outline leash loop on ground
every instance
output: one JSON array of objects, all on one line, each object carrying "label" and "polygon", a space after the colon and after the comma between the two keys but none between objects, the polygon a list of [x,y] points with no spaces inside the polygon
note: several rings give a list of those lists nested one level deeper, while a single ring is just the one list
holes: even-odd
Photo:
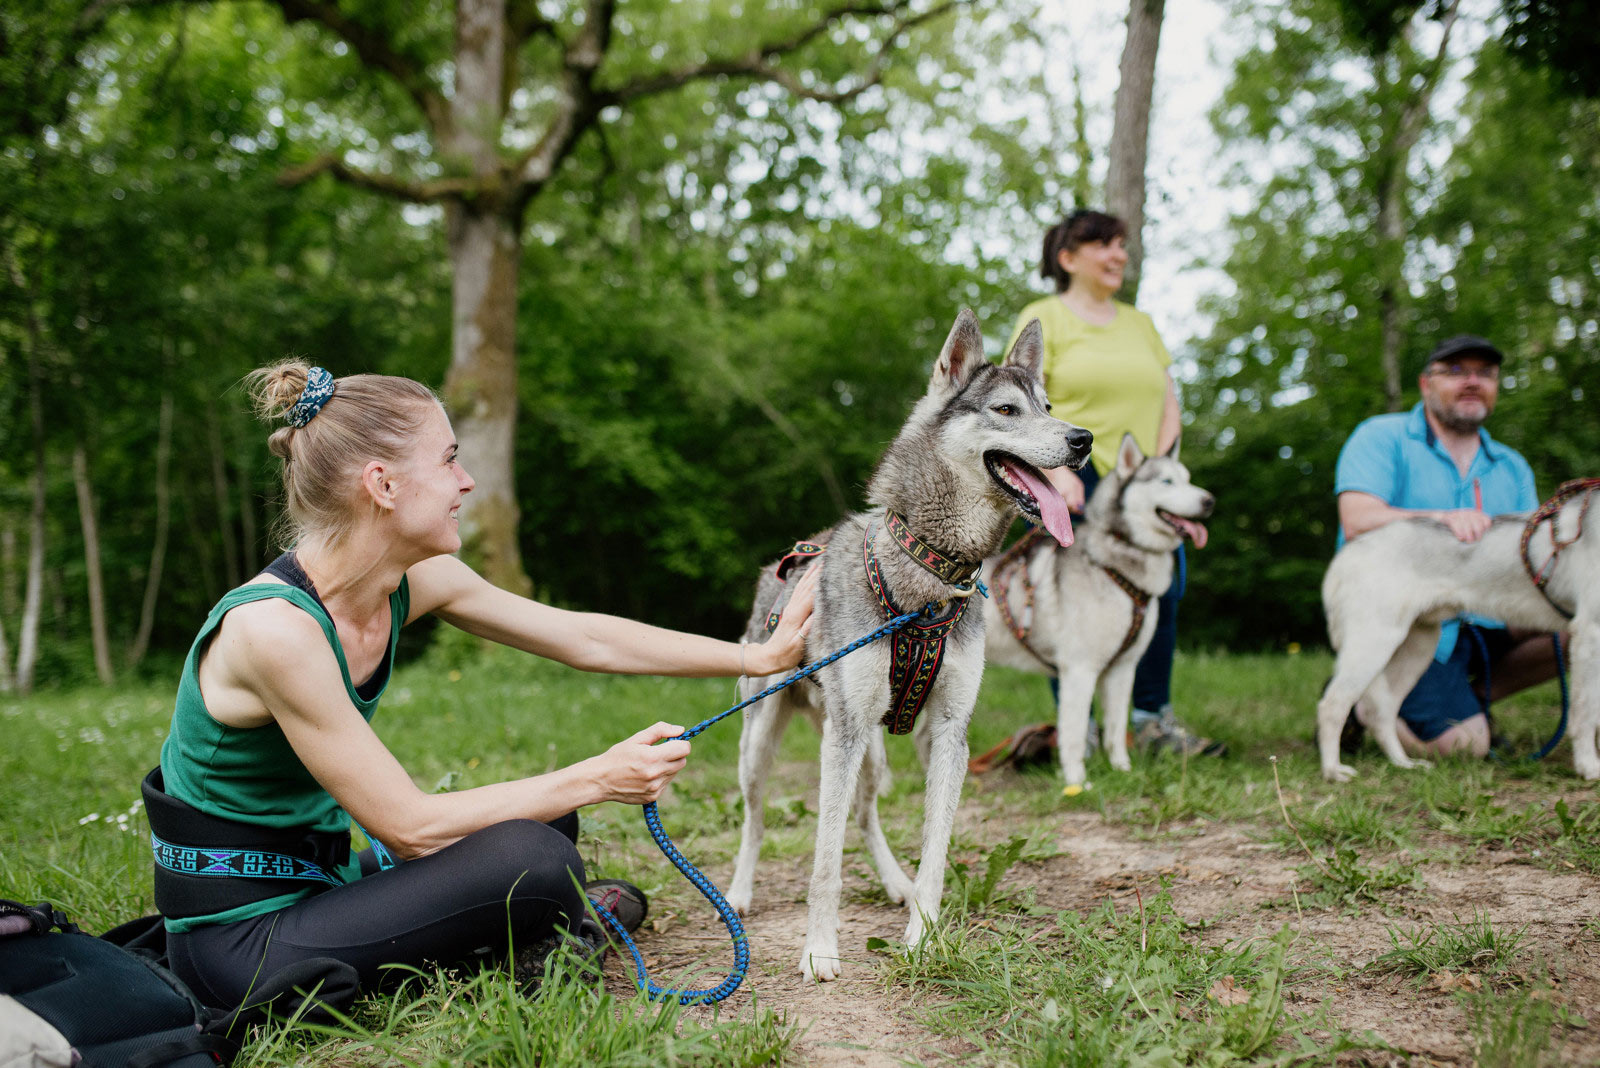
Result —
[{"label": "leash loop on ground", "polygon": [[[705,989],[676,989],[662,988],[649,980],[642,955],[621,921],[606,907],[596,902],[596,913],[619,938],[633,957],[637,986],[652,1001],[674,999],[683,1005],[717,1003],[733,994],[743,982],[750,962],[748,940],[738,915],[717,887],[685,858],[666,833],[661,823],[656,803],[652,802],[642,807],[649,833],[663,853],[696,889],[713,905],[729,932],[734,948],[734,966],[721,983]],[[800,669],[781,681],[686,730],[672,740],[689,740],[723,719],[809,676],[835,661],[902,628],[918,617],[936,612],[936,605],[931,603],[920,610],[902,613],[871,632],[823,658]]]}]

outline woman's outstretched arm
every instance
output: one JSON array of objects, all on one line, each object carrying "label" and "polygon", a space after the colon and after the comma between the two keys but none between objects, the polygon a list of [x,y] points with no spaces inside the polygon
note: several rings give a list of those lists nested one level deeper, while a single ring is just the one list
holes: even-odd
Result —
[{"label": "woman's outstretched arm", "polygon": [[429,612],[470,633],[587,671],[700,677],[774,674],[797,666],[803,654],[820,568],[813,568],[800,580],[778,627],[765,643],[747,645],[661,628],[610,615],[565,611],[497,588],[454,557],[440,555],[410,568],[412,619]]}]

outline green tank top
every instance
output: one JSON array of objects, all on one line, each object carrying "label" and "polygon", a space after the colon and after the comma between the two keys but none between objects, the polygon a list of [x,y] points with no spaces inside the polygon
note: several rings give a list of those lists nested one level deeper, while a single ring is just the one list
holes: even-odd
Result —
[{"label": "green tank top", "polygon": [[[324,833],[348,834],[350,817],[303,765],[275,721],[253,728],[230,727],[214,719],[204,705],[198,678],[198,663],[227,612],[240,605],[273,598],[288,600],[318,620],[337,659],[348,698],[369,722],[388,683],[388,676],[369,700],[361,697],[352,678],[332,619],[310,594],[294,586],[264,583],[243,586],[230,591],[212,609],[189,651],[180,679],[170,733],[162,746],[161,763],[166,793],[206,813],[243,823],[279,828],[305,828]],[[280,909],[317,892],[309,888],[215,914],[165,921],[168,931],[179,932],[206,925],[233,922]],[[391,636],[385,662],[391,675],[400,630],[409,612],[409,584],[403,576],[399,588],[390,596]],[[353,853],[347,865],[331,873],[349,883],[360,877],[359,863]]]}]

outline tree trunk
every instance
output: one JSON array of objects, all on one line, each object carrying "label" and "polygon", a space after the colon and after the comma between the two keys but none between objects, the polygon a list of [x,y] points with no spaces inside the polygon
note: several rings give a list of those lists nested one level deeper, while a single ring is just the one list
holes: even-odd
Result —
[{"label": "tree trunk", "polygon": [[16,578],[16,558],[17,536],[9,516],[4,519],[4,526],[0,528],[0,618],[9,619],[18,619],[20,608]]},{"label": "tree trunk", "polygon": [[170,496],[169,473],[173,399],[171,393],[163,393],[158,416],[158,433],[155,460],[155,532],[137,632],[127,656],[129,667],[136,667],[146,654],[153,627],[155,611],[162,577],[170,523]]},{"label": "tree trunk", "polygon": [[512,470],[517,413],[517,371],[514,352],[517,274],[520,257],[519,225],[497,215],[478,215],[455,207],[450,222],[449,244],[454,273],[453,300],[453,355],[444,390],[464,465],[477,483],[464,500],[459,516],[465,556],[493,584],[524,595],[532,588],[522,565],[517,537],[519,516]]},{"label": "tree trunk", "polygon": [[[452,312],[452,360],[443,387],[464,464],[477,482],[459,512],[464,555],[493,584],[523,595],[533,587],[523,568],[517,538],[519,517],[514,482],[515,429],[518,407],[515,347],[518,272],[521,252],[521,209],[489,196],[484,201],[452,204],[448,211],[448,244],[453,273]],[[502,166],[498,138],[503,119],[506,27],[505,0],[458,0],[456,5],[455,90],[450,101],[451,120],[442,138],[444,154],[479,178],[492,181]]]},{"label": "tree trunk", "polygon": [[[1403,394],[1400,359],[1405,324],[1404,293],[1404,269],[1406,230],[1405,203],[1409,182],[1409,158],[1428,121],[1433,94],[1446,66],[1448,44],[1458,14],[1459,0],[1450,0],[1442,15],[1442,29],[1437,51],[1414,94],[1406,100],[1387,145],[1388,153],[1377,194],[1377,225],[1379,241],[1376,258],[1379,274],[1380,358],[1387,409],[1392,412],[1401,410]],[[1414,73],[1402,58],[1395,62],[1395,82],[1411,79]],[[1375,59],[1376,81],[1382,86],[1384,79],[1381,56]]]},{"label": "tree trunk", "polygon": [[105,614],[105,603],[96,512],[86,446],[80,440],[73,449],[73,474],[83,536],[90,619],[90,630],[96,671],[101,683],[110,686],[114,681]]},{"label": "tree trunk", "polygon": [[14,691],[14,680],[10,649],[5,630],[5,622],[16,617],[15,590],[12,572],[15,554],[15,533],[7,519],[4,526],[0,528],[0,693],[9,693]]},{"label": "tree trunk", "polygon": [[38,651],[38,637],[43,596],[46,500],[45,440],[41,396],[42,388],[37,367],[37,354],[30,357],[30,390],[29,407],[32,424],[35,455],[33,478],[33,498],[29,524],[29,548],[23,608],[18,643],[16,686],[18,692],[25,695],[32,691]]},{"label": "tree trunk", "polygon": [[229,589],[243,582],[239,567],[239,555],[230,507],[230,496],[226,468],[225,447],[219,423],[214,409],[208,406],[206,417],[212,483],[217,519],[217,529],[222,549],[226,583]]},{"label": "tree trunk", "polygon": [[1126,221],[1129,259],[1122,291],[1123,298],[1131,303],[1136,297],[1142,270],[1142,231],[1146,193],[1146,170],[1149,126],[1157,51],[1166,0],[1130,0],[1126,39],[1120,66],[1120,82],[1114,105],[1114,125],[1110,147],[1107,181],[1107,210]]}]

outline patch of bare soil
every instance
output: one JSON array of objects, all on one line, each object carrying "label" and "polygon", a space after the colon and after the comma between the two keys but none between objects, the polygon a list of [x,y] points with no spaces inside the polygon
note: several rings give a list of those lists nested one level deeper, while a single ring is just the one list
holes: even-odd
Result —
[{"label": "patch of bare soil", "polygon": [[[1600,1065],[1600,946],[1590,929],[1600,897],[1600,879],[1580,872],[1555,872],[1531,865],[1522,854],[1485,850],[1453,861],[1421,864],[1424,889],[1386,894],[1382,905],[1353,910],[1309,907],[1294,872],[1306,855],[1266,842],[1261,827],[1218,823],[1173,826],[1158,836],[1144,836],[1090,812],[1063,812],[1053,822],[1060,855],[1014,868],[1004,880],[1008,890],[1032,887],[1041,906],[1087,912],[1112,899],[1119,908],[1136,908],[1135,893],[1150,895],[1165,878],[1178,913],[1195,926],[1197,945],[1269,938],[1286,925],[1294,934],[1290,957],[1323,978],[1297,982],[1286,992],[1292,1012],[1326,1010],[1333,1023],[1356,1032],[1371,1031],[1405,1055],[1373,1054],[1355,1063],[1410,1065],[1474,1064],[1469,1020],[1456,995],[1405,978],[1363,972],[1364,965],[1393,947],[1384,926],[1413,927],[1469,919],[1480,910],[1501,930],[1525,929],[1528,975],[1554,983],[1554,998],[1593,1024],[1556,1034],[1562,1064]],[[906,920],[905,909],[850,901],[878,896],[876,878],[860,854],[846,856],[840,944],[848,958],[844,978],[832,984],[810,985],[795,970],[805,930],[810,857],[764,862],[757,874],[757,901],[747,923],[753,962],[744,986],[720,1011],[750,1013],[752,1002],[786,1013],[804,1029],[793,1062],[810,1066],[922,1064],[956,1059],[971,1051],[958,1042],[933,1035],[916,1020],[918,1004],[884,986],[865,947],[868,938],[900,939]],[[674,975],[697,967],[707,986],[719,981],[732,960],[728,939],[707,905],[697,897],[664,933],[645,932],[641,945],[653,974]],[[968,790],[958,819],[957,840],[1002,844],[1013,832],[1037,830],[1039,820],[996,815],[981,791]],[[620,994],[631,989],[632,973],[613,957],[607,981]],[[980,859],[953,849],[951,861]]]},{"label": "patch of bare soil", "polygon": [[[846,859],[845,897],[840,916],[840,945],[847,962],[841,979],[817,985],[802,978],[797,968],[808,916],[804,896],[810,877],[811,857],[790,860],[766,862],[757,872],[757,900],[745,922],[753,959],[745,983],[720,1011],[748,1015],[755,1005],[785,1014],[804,1031],[796,1046],[792,1062],[812,1066],[861,1066],[879,1068],[939,1061],[961,1052],[958,1044],[940,1039],[917,1022],[903,992],[886,990],[865,947],[868,938],[901,939],[908,919],[904,908],[850,902],[851,893],[877,885],[869,866]],[[689,974],[697,987],[716,985],[732,963],[729,937],[709,905],[697,895],[686,916],[658,936],[647,931],[640,944],[653,979]],[[607,968],[608,987],[620,993],[628,992],[632,983],[631,962],[624,969],[614,956]],[[690,1012],[708,1014],[712,1010],[696,1008]]]}]

